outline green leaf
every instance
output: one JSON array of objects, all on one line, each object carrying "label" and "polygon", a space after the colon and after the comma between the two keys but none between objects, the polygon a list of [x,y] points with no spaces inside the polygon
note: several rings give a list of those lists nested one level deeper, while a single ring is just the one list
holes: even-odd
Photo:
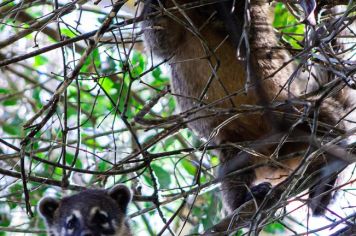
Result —
[{"label": "green leaf", "polygon": [[[304,36],[304,25],[298,22],[298,21],[288,10],[283,3],[278,3],[275,8],[275,16],[274,20],[273,25],[276,28],[282,33],[283,37],[283,39],[289,43],[293,48],[298,48],[299,50],[302,46],[298,43],[303,40]],[[294,34],[292,35],[287,35],[289,34]]]},{"label": "green leaf", "polygon": [[5,106],[12,106],[17,105],[17,99],[8,99],[3,102],[1,103]]},{"label": "green leaf", "polygon": [[10,193],[12,194],[10,198],[12,200],[8,202],[10,209],[13,209],[17,207],[18,206],[17,202],[21,202],[22,200],[23,187],[22,184],[18,183],[19,184],[15,184],[10,187]]},{"label": "green leaf", "polygon": [[10,210],[7,204],[2,203],[0,206],[0,226],[5,227],[9,226],[11,222],[11,215],[9,214],[9,210]]},{"label": "green leaf", "polygon": [[131,73],[133,77],[134,78],[135,78],[139,77],[140,73],[141,75],[145,69],[146,61],[145,62],[145,57],[140,53],[136,52],[133,54],[132,61],[132,65],[133,67]]},{"label": "green leaf", "polygon": [[[74,157],[76,157],[72,154],[67,152],[66,155],[66,162],[68,165],[72,165],[74,161]],[[75,161],[75,165],[73,165],[77,168],[82,168],[82,163],[80,159],[81,158],[77,158]]]},{"label": "green leaf", "polygon": [[34,57],[35,61],[34,62],[34,66],[36,67],[44,65],[48,63],[48,59],[45,57],[41,55],[38,55]]},{"label": "green leaf", "polygon": [[162,74],[162,70],[158,67],[154,69],[151,74],[154,79],[152,83],[150,84],[153,86],[162,89],[168,85],[170,79]]},{"label": "green leaf", "polygon": [[57,176],[62,176],[63,174],[63,169],[61,168],[56,167],[54,170],[54,174],[59,175]]},{"label": "green leaf", "polygon": [[156,79],[160,79],[160,77],[162,73],[161,69],[159,67],[155,68],[152,72],[152,76]]},{"label": "green leaf", "polygon": [[2,126],[3,131],[11,135],[18,135],[20,134],[19,127],[17,126],[15,126],[11,124],[4,123]]},{"label": "green leaf", "polygon": [[97,68],[98,69],[102,68],[101,67],[100,54],[98,48],[96,48],[91,52],[90,56],[87,57],[85,62],[82,68],[81,67],[81,72],[89,72],[93,65],[93,62]]},{"label": "green leaf", "polygon": [[108,163],[107,163],[103,161],[101,161],[98,165],[98,170],[101,171],[106,171],[108,168]]},{"label": "green leaf", "polygon": [[110,78],[106,77],[102,78],[101,79],[100,77],[99,82],[104,90],[107,92],[108,92],[114,87],[114,83]]},{"label": "green leaf", "polygon": [[185,159],[184,158],[181,162],[182,165],[185,170],[191,175],[195,175],[197,170],[197,169],[189,160]]},{"label": "green leaf", "polygon": [[61,32],[63,35],[68,37],[71,38],[77,36],[73,33],[74,32],[66,28],[61,28]]},{"label": "green leaf", "polygon": [[151,166],[156,176],[161,188],[169,188],[169,186],[171,182],[171,174],[169,173],[164,169],[160,166],[156,164],[152,164]]},{"label": "green leaf", "polygon": [[0,88],[0,94],[9,94],[10,92],[8,89],[4,88]]},{"label": "green leaf", "polygon": [[276,222],[269,224],[265,227],[264,227],[263,231],[264,231],[268,233],[276,234],[277,233],[281,233],[285,232],[285,227],[281,224],[279,222]]},{"label": "green leaf", "polygon": [[218,157],[216,156],[212,156],[211,158],[211,162],[210,160],[212,166],[218,166],[220,162]]},{"label": "green leaf", "polygon": [[32,98],[36,100],[36,104],[38,107],[40,103],[41,105],[41,97],[40,92],[41,94],[41,89],[38,87],[37,87],[33,89]]}]

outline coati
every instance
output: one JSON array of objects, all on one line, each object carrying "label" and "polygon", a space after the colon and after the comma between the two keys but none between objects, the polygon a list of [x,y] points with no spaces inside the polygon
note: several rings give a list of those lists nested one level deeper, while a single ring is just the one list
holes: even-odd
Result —
[{"label": "coati", "polygon": [[38,210],[40,214],[46,222],[47,230],[49,236],[103,236],[107,235],[118,236],[128,236],[132,235],[126,217],[127,206],[131,200],[132,196],[130,189],[124,185],[119,184],[108,190],[92,189],[86,190],[74,195],[66,197],[60,200],[50,197],[45,197],[41,199],[38,205]]},{"label": "coati", "polygon": [[[160,58],[167,59],[171,70],[173,93],[177,95],[176,100],[182,112],[191,111],[189,126],[196,134],[207,139],[217,145],[245,141],[256,141],[246,149],[223,149],[219,151],[221,187],[223,202],[229,213],[252,197],[263,197],[270,189],[270,183],[275,184],[289,176],[309,154],[319,148],[311,140],[322,134],[325,139],[334,137],[343,132],[347,125],[340,119],[345,112],[341,102],[334,98],[325,98],[322,102],[306,101],[298,98],[308,89],[308,74],[297,70],[297,65],[287,50],[280,48],[272,26],[271,7],[266,0],[250,0],[250,16],[246,15],[245,1],[212,1],[168,0],[150,0],[144,2],[143,13],[146,17],[142,25],[147,48]],[[331,198],[331,193],[337,174],[348,164],[329,153],[324,153],[313,160],[299,182],[299,186],[312,176],[315,178],[309,192],[309,205],[315,214],[322,214]],[[264,161],[270,161],[265,166],[244,171],[242,174],[225,177],[232,172]],[[313,125],[311,119],[319,119],[318,124],[324,121],[324,125]],[[290,155],[283,161],[281,157]],[[282,144],[269,144],[276,141]],[[247,27],[251,31],[246,35]],[[287,141],[294,138],[298,141]]]}]

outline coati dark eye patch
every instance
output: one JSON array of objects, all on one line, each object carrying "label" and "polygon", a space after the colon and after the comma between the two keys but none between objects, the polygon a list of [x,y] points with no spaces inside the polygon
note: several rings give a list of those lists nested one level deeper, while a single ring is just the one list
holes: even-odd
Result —
[{"label": "coati dark eye patch", "polygon": [[67,220],[66,224],[66,228],[70,230],[74,229],[77,225],[78,223],[78,219],[75,215],[71,215]]},{"label": "coati dark eye patch", "polygon": [[106,213],[101,211],[97,211],[93,218],[93,222],[97,222],[99,224],[104,224],[108,222],[109,222],[109,218],[107,214]]},{"label": "coati dark eye patch", "polygon": [[95,207],[91,209],[90,214],[91,218],[91,222],[97,225],[99,225],[105,228],[109,227],[109,223],[110,219],[108,213],[104,211],[97,207]]}]

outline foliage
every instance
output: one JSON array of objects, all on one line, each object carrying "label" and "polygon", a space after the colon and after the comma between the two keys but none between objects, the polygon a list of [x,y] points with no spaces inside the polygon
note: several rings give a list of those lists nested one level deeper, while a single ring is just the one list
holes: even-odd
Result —
[{"label": "foliage", "polygon": [[[9,64],[2,68],[2,78],[0,82],[0,175],[1,181],[0,226],[9,231],[18,229],[29,234],[44,233],[44,225],[38,216],[36,206],[43,195],[54,195],[58,197],[73,193],[84,187],[110,188],[116,182],[125,182],[134,189],[136,195],[157,196],[160,201],[159,207],[152,201],[134,201],[129,210],[135,232],[141,235],[157,235],[170,218],[174,216],[170,229],[177,233],[186,222],[185,233],[199,233],[219,222],[223,216],[218,185],[213,182],[219,162],[213,152],[204,149],[204,142],[183,125],[176,128],[176,121],[168,120],[178,112],[174,98],[171,92],[163,96],[142,119],[149,120],[169,121],[155,124],[142,125],[136,119],[147,103],[155,98],[159,92],[166,89],[169,84],[169,74],[165,65],[142,51],[137,23],[113,29],[96,46],[86,59],[78,74],[60,96],[57,105],[49,104],[51,109],[43,110],[61,84],[70,78],[85,50],[92,42],[88,37],[42,53]],[[48,46],[79,37],[85,33],[99,28],[108,12],[108,8],[94,6],[90,3],[75,5],[75,1],[50,2],[36,1],[4,1],[0,6],[1,21],[0,28],[0,61],[43,49]],[[274,26],[294,49],[301,49],[305,26],[299,23],[281,3],[276,5]],[[26,202],[21,174],[25,170],[30,205],[35,217],[31,218],[26,215]],[[264,231],[276,235],[286,231],[283,224],[274,222],[265,227]],[[31,136],[32,132],[45,118],[48,113],[52,115],[40,130]],[[125,12],[120,12],[113,25],[123,23],[127,18]],[[173,214],[184,204],[178,215]],[[1,231],[0,235],[13,235]],[[235,235],[243,235],[242,229]],[[31,137],[24,144],[25,137]],[[40,23],[38,30],[34,25]],[[37,118],[29,122],[37,114]],[[60,11],[55,8],[67,9]],[[137,17],[134,12],[132,18]],[[20,161],[22,157],[24,165]]]}]

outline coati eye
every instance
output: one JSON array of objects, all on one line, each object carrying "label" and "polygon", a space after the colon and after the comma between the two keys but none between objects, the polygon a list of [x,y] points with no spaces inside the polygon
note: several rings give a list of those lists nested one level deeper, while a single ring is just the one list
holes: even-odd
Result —
[{"label": "coati eye", "polygon": [[77,223],[77,219],[73,214],[69,220],[68,220],[66,224],[66,228],[70,230],[75,228]]}]

